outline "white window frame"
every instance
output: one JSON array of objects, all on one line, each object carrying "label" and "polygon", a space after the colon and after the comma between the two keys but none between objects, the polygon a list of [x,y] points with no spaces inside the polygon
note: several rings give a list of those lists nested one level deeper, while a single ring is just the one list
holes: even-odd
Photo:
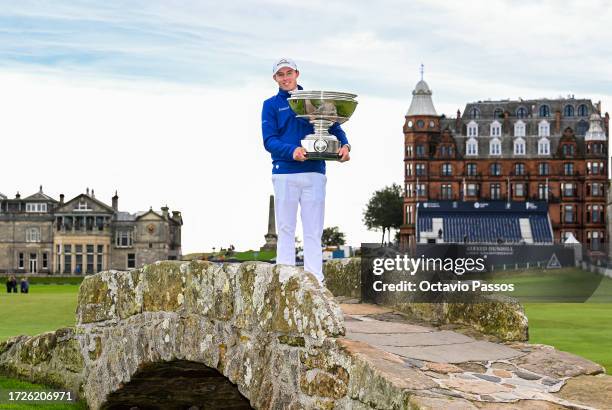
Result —
[{"label": "white window frame", "polygon": [[493,156],[501,156],[501,150],[502,152],[501,146],[501,142],[499,138],[493,138],[490,142],[490,147],[489,154]]},{"label": "white window frame", "polygon": [[501,123],[498,123],[500,122],[496,120],[492,122],[490,126],[490,136],[493,137],[497,137],[501,136]]},{"label": "white window frame", "polygon": [[477,140],[473,137],[471,137],[467,140],[466,145],[466,156],[474,156],[478,155],[478,144]]},{"label": "white window frame", "polygon": [[547,120],[543,120],[539,122],[538,127],[538,136],[541,137],[550,137],[550,124]]},{"label": "white window frame", "polygon": [[[122,230],[117,230],[115,234],[115,247],[120,248],[128,248],[133,246],[133,230],[129,229],[129,230],[124,229]],[[127,245],[123,245],[121,240],[125,238],[127,238]]]},{"label": "white window frame", "polygon": [[478,125],[475,121],[471,120],[467,125],[467,131],[468,137],[478,137]]},{"label": "white window frame", "polygon": [[26,203],[26,212],[31,213],[42,213],[47,212],[47,203]]},{"label": "white window frame", "polygon": [[525,123],[521,120],[518,120],[514,125],[514,133],[515,137],[525,137],[526,135],[526,127]]},{"label": "white window frame", "polygon": [[538,155],[550,155],[550,141],[545,137],[543,137],[538,140]]},{"label": "white window frame", "polygon": [[41,240],[41,235],[40,228],[36,227],[26,228],[26,242],[40,242]]},{"label": "white window frame", "polygon": [[524,139],[520,137],[514,140],[513,145],[513,149],[514,155],[525,155],[526,153],[526,143]]}]

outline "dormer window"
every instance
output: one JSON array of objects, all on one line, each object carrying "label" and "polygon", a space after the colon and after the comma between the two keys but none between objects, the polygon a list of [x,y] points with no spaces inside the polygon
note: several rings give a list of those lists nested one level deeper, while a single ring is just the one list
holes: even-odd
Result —
[{"label": "dormer window", "polygon": [[38,213],[47,212],[47,204],[45,203],[26,203],[26,212]]},{"label": "dormer window", "polygon": [[471,107],[469,114],[471,119],[479,119],[480,117],[480,112],[478,108],[474,107],[472,109]]},{"label": "dormer window", "polygon": [[520,138],[515,139],[513,144],[514,148],[514,155],[525,155],[525,141],[524,139],[519,137]]},{"label": "dormer window", "polygon": [[474,156],[478,155],[478,143],[476,139],[472,137],[470,138],[469,138],[466,144],[466,155],[470,156]]},{"label": "dormer window", "polygon": [[576,126],[576,134],[579,135],[585,135],[589,128],[589,123],[583,119],[581,120],[580,120]]},{"label": "dormer window", "polygon": [[516,116],[520,119],[525,118],[527,118],[527,110],[526,108],[521,106],[521,107],[518,108],[516,112]]},{"label": "dormer window", "polygon": [[497,138],[495,138],[491,140],[490,145],[490,155],[501,155],[501,141]]},{"label": "dormer window", "polygon": [[490,124],[490,136],[494,137],[498,137],[501,136],[501,125],[497,120]]},{"label": "dormer window", "polygon": [[477,137],[478,135],[478,124],[474,121],[470,121],[467,126],[467,131],[468,137]]},{"label": "dormer window", "polygon": [[514,124],[514,135],[517,137],[525,137],[526,135],[526,128],[525,124],[521,119]]},{"label": "dormer window", "polygon": [[550,135],[550,125],[546,120],[542,120],[539,124],[538,129],[538,133],[539,137],[549,137]]},{"label": "dormer window", "polygon": [[586,105],[584,104],[582,104],[578,106],[578,111],[577,109],[578,116],[582,116],[584,117],[588,116],[588,109]]},{"label": "dormer window", "polygon": [[546,138],[541,138],[538,142],[538,155],[549,155],[550,153],[550,141]]},{"label": "dormer window", "polygon": [[549,117],[550,115],[550,107],[547,105],[541,105],[539,109],[539,116],[542,117]]},{"label": "dormer window", "polygon": [[564,117],[573,117],[574,115],[574,107],[571,105],[566,105],[564,108]]},{"label": "dormer window", "polygon": [[503,118],[504,114],[503,115],[503,110],[500,108],[496,108],[498,109],[495,109],[493,117],[495,118],[493,119],[499,119]]},{"label": "dormer window", "polygon": [[90,210],[90,209],[87,202],[86,202],[83,201],[78,203],[77,210]]}]

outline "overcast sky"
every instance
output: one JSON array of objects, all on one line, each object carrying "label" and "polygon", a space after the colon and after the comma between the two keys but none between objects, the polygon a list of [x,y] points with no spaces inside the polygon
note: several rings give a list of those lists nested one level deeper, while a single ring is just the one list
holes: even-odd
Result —
[{"label": "overcast sky", "polygon": [[422,62],[438,113],[452,116],[468,102],[484,99],[557,97],[569,94],[602,102],[603,111],[612,111],[612,8],[607,1],[389,1],[367,2],[310,0],[306,2],[268,1],[249,2],[165,1],[20,1],[0,1],[0,192],[8,196],[33,194],[42,183],[45,193],[57,198],[61,192],[69,199],[93,187],[97,198],[109,203],[114,191],[118,189],[120,210],[134,212],[166,205],[183,213],[183,252],[188,253],[233,244],[241,250],[262,246],[267,227],[268,196],[272,193],[270,155],[263,149],[260,126],[261,102],[278,91],[270,76],[273,62],[280,57],[295,58],[301,71],[300,82],[305,88],[344,91],[358,93],[359,105],[352,119],[344,126],[353,147],[352,160],[346,164],[329,163],[326,226],[338,225],[352,245],[379,239],[379,233],[366,231],[362,222],[363,209],[372,191],[403,180],[403,121]]}]

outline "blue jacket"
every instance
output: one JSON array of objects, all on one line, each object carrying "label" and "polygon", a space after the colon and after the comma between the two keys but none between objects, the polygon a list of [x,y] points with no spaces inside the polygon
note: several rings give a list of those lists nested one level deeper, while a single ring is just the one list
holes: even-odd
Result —
[{"label": "blue jacket", "polygon": [[[314,132],[313,127],[306,119],[296,118],[296,114],[291,109],[287,101],[290,96],[289,92],[279,89],[278,94],[264,101],[262,112],[262,130],[264,146],[267,151],[271,153],[273,166],[272,174],[281,174],[313,172],[325,174],[325,160],[309,160],[302,162],[293,159],[293,151],[301,145],[300,141],[306,136]],[[331,134],[336,136],[342,145],[348,143],[345,133],[336,122],[329,130]],[[298,85],[299,90],[303,88]]]}]

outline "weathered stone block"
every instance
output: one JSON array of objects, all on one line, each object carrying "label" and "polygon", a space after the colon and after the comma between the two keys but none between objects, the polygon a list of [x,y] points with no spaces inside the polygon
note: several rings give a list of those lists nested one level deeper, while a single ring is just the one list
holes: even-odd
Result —
[{"label": "weathered stone block", "polygon": [[355,298],[361,298],[361,258],[344,258],[342,259],[335,259],[328,261],[324,264],[325,287],[331,291],[334,296],[343,296]]}]

